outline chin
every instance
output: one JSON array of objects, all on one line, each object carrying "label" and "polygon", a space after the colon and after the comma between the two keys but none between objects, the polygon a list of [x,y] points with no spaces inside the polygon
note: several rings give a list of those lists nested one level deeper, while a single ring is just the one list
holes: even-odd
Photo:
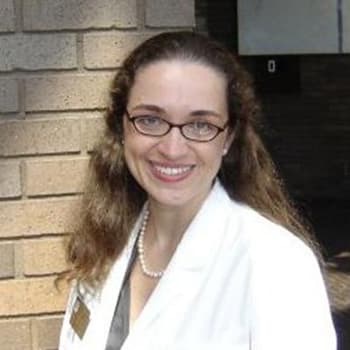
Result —
[{"label": "chin", "polygon": [[199,192],[179,190],[161,190],[157,189],[154,193],[149,193],[150,198],[156,203],[163,206],[178,208],[185,207],[192,208],[190,207],[195,207],[201,204],[205,199],[209,191],[205,190]]},{"label": "chin", "polygon": [[150,194],[150,198],[155,202],[159,204],[164,206],[175,207],[180,207],[186,205],[190,200],[190,198],[179,193],[173,193],[164,191],[164,193],[158,193],[154,195]]}]

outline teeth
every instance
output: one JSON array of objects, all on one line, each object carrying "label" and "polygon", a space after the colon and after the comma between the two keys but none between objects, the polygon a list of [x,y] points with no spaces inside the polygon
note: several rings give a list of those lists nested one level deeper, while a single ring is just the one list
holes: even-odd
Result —
[{"label": "teeth", "polygon": [[172,176],[174,176],[179,175],[188,171],[191,169],[191,166],[180,167],[172,168],[174,167],[169,167],[155,166],[156,170],[165,175]]}]

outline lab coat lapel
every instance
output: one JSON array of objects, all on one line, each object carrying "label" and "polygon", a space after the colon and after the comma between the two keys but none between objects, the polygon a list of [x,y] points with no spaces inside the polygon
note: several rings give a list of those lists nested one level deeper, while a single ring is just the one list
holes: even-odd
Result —
[{"label": "lab coat lapel", "polygon": [[91,320],[92,323],[91,328],[95,331],[90,333],[85,342],[85,349],[98,350],[104,350],[105,348],[112,320],[124,278],[131,256],[134,245],[136,240],[140,225],[142,214],[141,214],[131,234],[128,242],[121,255],[114,264],[105,282],[104,286],[99,295],[96,295],[94,303],[96,308],[96,316]]},{"label": "lab coat lapel", "polygon": [[153,322],[157,319],[165,308],[173,302],[185,298],[190,303],[200,289],[210,270],[210,265],[215,259],[216,253],[219,248],[225,233],[225,224],[231,207],[229,197],[217,181],[213,188],[196,216],[186,231],[165,272],[139,316],[129,334],[122,349],[124,350],[135,349],[137,343],[142,337],[142,332],[151,326]]}]

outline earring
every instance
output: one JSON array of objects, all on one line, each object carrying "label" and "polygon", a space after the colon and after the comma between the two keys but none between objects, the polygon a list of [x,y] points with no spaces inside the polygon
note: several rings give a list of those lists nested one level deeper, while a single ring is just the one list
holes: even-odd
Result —
[{"label": "earring", "polygon": [[124,145],[124,139],[121,139],[121,144]]},{"label": "earring", "polygon": [[225,148],[223,150],[223,156],[225,156],[227,154],[228,150],[229,149]]}]

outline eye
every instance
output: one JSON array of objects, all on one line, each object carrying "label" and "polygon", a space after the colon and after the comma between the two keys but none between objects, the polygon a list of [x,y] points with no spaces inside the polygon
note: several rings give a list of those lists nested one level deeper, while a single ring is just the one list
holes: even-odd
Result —
[{"label": "eye", "polygon": [[161,124],[162,124],[162,119],[159,117],[151,115],[145,115],[143,116],[137,116],[135,119],[138,125],[139,124],[141,126],[148,127],[157,126]]},{"label": "eye", "polygon": [[194,121],[194,122],[187,124],[187,128],[192,132],[197,134],[204,135],[212,133],[216,131],[218,129],[214,125],[208,122],[204,121]]}]

